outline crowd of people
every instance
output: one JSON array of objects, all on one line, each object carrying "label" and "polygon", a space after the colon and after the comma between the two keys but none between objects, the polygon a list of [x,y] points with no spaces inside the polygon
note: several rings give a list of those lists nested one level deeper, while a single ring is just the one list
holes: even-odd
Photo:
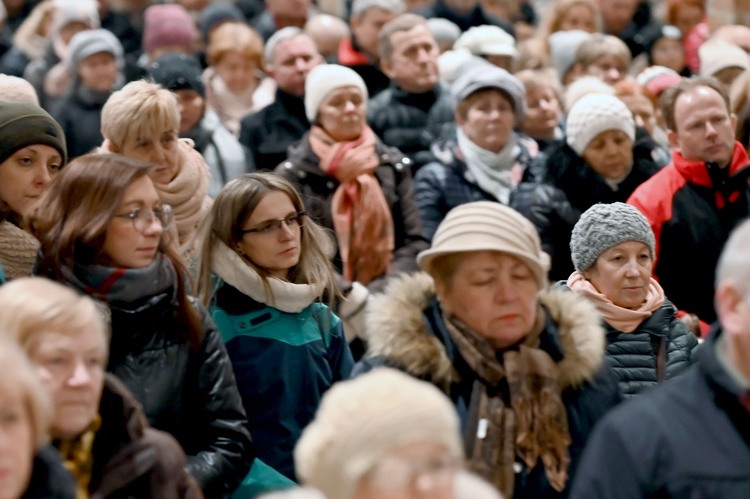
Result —
[{"label": "crowd of people", "polygon": [[750,497],[750,27],[734,24],[710,30],[705,0],[170,0],[0,0],[0,499],[186,498],[416,499]]}]

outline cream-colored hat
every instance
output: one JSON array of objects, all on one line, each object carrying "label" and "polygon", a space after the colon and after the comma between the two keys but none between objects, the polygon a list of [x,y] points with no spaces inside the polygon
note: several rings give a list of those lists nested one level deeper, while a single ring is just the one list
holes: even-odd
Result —
[{"label": "cream-colored hat", "polygon": [[535,275],[541,289],[547,287],[550,264],[549,255],[542,250],[539,236],[533,224],[522,215],[513,209],[496,202],[480,201],[461,205],[451,210],[438,227],[433,239],[431,248],[418,254],[417,261],[421,268],[430,272],[430,264],[435,257],[455,253],[481,251],[496,251],[509,254],[520,259],[526,263]]}]

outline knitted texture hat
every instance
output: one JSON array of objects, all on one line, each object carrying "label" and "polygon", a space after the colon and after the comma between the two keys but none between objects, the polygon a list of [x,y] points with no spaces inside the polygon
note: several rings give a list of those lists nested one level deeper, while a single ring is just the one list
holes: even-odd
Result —
[{"label": "knitted texture hat", "polygon": [[84,59],[92,55],[103,52],[112,54],[117,62],[118,69],[122,69],[124,65],[124,55],[122,45],[115,35],[105,29],[94,29],[80,32],[73,36],[70,42],[68,50],[68,61],[69,67],[75,71]]},{"label": "knitted texture hat", "polygon": [[17,151],[25,147],[41,144],[51,146],[59,152],[64,164],[67,160],[67,152],[64,134],[60,126],[48,113],[38,106],[30,103],[14,103],[0,102],[0,165]]},{"label": "knitted texture hat", "polygon": [[193,90],[197,92],[202,96],[205,96],[205,88],[202,79],[202,68],[199,61],[195,57],[180,53],[168,53],[163,55],[154,61],[148,69],[150,75],[154,82],[171,91],[182,90]]},{"label": "knitted texture hat", "polygon": [[619,130],[626,134],[633,142],[635,138],[635,123],[632,112],[628,108],[620,99],[611,95],[603,94],[588,94],[577,101],[569,111],[566,124],[567,143],[580,157],[590,142],[601,133],[612,130]]},{"label": "knitted texture hat", "polygon": [[700,46],[699,50],[700,66],[700,77],[710,77],[724,69],[735,67],[745,70],[750,67],[750,60],[746,52],[736,45],[718,39],[716,40],[710,40]]},{"label": "knitted texture hat", "polygon": [[480,201],[461,205],[449,211],[438,227],[433,239],[431,248],[418,254],[417,261],[422,269],[431,272],[431,262],[435,257],[461,252],[496,251],[514,256],[525,262],[534,274],[541,288],[546,288],[550,263],[549,256],[542,250],[539,236],[533,224],[517,211],[497,202]]},{"label": "knitted texture hat", "polygon": [[455,49],[466,49],[475,55],[484,56],[493,55],[517,57],[518,53],[515,47],[515,38],[499,27],[490,25],[474,26],[465,32],[456,41],[453,47]]},{"label": "knitted texture hat", "polygon": [[0,74],[0,101],[7,102],[27,102],[39,106],[39,100],[33,85],[23,78],[4,74]]},{"label": "knitted texture hat", "polygon": [[548,41],[552,62],[561,82],[574,65],[578,48],[587,40],[592,37],[590,33],[580,30],[571,30],[567,31],[560,31],[553,33],[548,37]]},{"label": "knitted texture hat", "polygon": [[149,53],[161,48],[172,46],[184,47],[187,51],[193,51],[193,44],[197,36],[197,29],[192,19],[186,9],[180,5],[174,4],[167,4],[163,5],[152,5],[145,10],[144,17],[144,30],[142,46],[144,52]]},{"label": "knitted texture hat", "polygon": [[317,118],[319,108],[326,96],[334,90],[348,86],[356,86],[361,92],[366,102],[368,94],[364,80],[354,71],[350,68],[334,64],[325,64],[315,67],[308,75],[305,84],[305,95],[304,100],[306,116],[311,123]]},{"label": "knitted texture hat", "polygon": [[451,401],[436,387],[392,369],[380,368],[351,380],[335,384],[324,396],[313,421],[304,431],[295,449],[295,463],[297,472],[304,484],[318,489],[329,499],[352,499],[360,479],[391,450],[414,443],[434,443],[444,446],[458,460],[463,456],[458,417]]},{"label": "knitted texture hat", "polygon": [[583,213],[573,229],[570,244],[572,260],[577,271],[583,273],[593,266],[599,256],[605,251],[624,242],[634,241],[643,243],[648,247],[653,258],[655,250],[655,236],[647,219],[635,207],[619,202],[609,204],[596,204]]},{"label": "knitted texture hat", "polygon": [[526,110],[525,93],[525,87],[517,78],[504,69],[491,65],[474,65],[458,76],[451,86],[451,90],[454,106],[456,106],[475,92],[487,88],[493,88],[499,90],[508,97],[514,109],[516,125],[523,119]]}]

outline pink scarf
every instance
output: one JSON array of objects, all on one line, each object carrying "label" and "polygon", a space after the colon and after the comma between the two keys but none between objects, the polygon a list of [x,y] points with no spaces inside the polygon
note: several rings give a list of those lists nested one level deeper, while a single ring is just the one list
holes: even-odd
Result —
[{"label": "pink scarf", "polygon": [[577,271],[568,278],[567,285],[570,289],[586,298],[593,303],[604,320],[617,330],[627,333],[635,331],[640,324],[663,305],[665,298],[663,289],[655,279],[651,278],[649,284],[649,289],[645,300],[637,310],[631,310],[616,305],[608,298],[597,290],[593,284]]}]

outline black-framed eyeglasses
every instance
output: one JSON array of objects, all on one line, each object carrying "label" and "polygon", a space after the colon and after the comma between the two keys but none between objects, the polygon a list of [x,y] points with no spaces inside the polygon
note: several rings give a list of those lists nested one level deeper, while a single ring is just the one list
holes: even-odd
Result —
[{"label": "black-framed eyeglasses", "polygon": [[281,230],[283,224],[291,230],[295,230],[302,227],[306,212],[302,211],[281,220],[275,220],[266,222],[256,228],[245,229],[240,232],[242,235],[250,233],[267,234],[274,234]]},{"label": "black-framed eyeglasses", "polygon": [[143,208],[137,208],[132,210],[127,213],[115,215],[118,218],[125,218],[130,219],[136,231],[143,233],[153,224],[154,220],[158,221],[163,229],[169,229],[173,220],[173,211],[171,206],[166,204],[152,210]]}]

